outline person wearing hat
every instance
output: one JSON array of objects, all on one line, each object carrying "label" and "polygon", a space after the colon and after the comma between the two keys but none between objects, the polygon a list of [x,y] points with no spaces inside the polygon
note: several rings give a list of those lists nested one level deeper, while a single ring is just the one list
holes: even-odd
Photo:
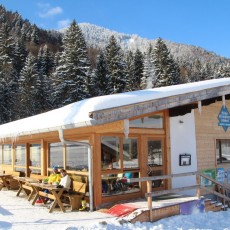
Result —
[{"label": "person wearing hat", "polygon": [[[61,180],[61,176],[59,172],[58,173],[58,168],[59,167],[55,166],[53,167],[53,171],[47,179],[48,180],[48,184],[52,184],[54,183],[59,184],[60,180]],[[37,198],[36,203],[43,203],[40,197],[38,197],[38,200]],[[49,193],[49,191],[45,189],[44,192]],[[49,199],[47,198],[44,200],[48,201]]]},{"label": "person wearing hat", "polygon": [[51,184],[55,183],[59,183],[61,179],[61,176],[59,172],[58,173],[58,168],[59,167],[55,166],[53,167],[53,171],[48,178],[48,183]]}]

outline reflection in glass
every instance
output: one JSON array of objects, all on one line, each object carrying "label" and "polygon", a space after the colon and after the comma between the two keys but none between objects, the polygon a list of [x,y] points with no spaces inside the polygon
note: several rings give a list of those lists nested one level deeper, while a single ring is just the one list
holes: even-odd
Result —
[{"label": "reflection in glass", "polygon": [[139,167],[138,158],[138,150],[137,139],[135,138],[130,138],[126,139],[123,139],[123,167],[126,168],[137,168]]},{"label": "reflection in glass", "polygon": [[216,143],[216,159],[218,164],[223,163],[230,163],[230,140],[226,140],[228,139],[224,140],[217,140]]},{"label": "reflection in glass", "polygon": [[51,169],[53,166],[62,167],[64,166],[63,153],[63,145],[60,143],[53,143],[49,144],[49,157],[48,161],[49,163],[48,165]]},{"label": "reflection in glass", "polygon": [[20,166],[25,166],[26,156],[26,146],[24,145],[16,145],[15,148],[15,165]]},{"label": "reflection in glass", "polygon": [[120,141],[118,137],[102,137],[101,140],[101,151],[102,168],[105,169],[116,169],[120,168],[120,151],[119,147],[120,145]]},{"label": "reflection in glass", "polygon": [[39,167],[41,167],[41,145],[39,144],[33,144],[31,145],[30,146],[30,166]]},{"label": "reflection in glass", "polygon": [[39,169],[30,169],[30,173],[35,174],[41,175],[41,170]]},{"label": "reflection in glass", "polygon": [[139,178],[139,172],[124,172],[126,173],[112,174],[101,175],[102,191],[102,196],[107,196],[118,195],[123,194],[136,192],[140,191],[139,183],[130,183],[126,180],[129,178]]},{"label": "reflection in glass", "polygon": [[[76,144],[77,145],[67,145],[66,148],[66,169],[71,170],[77,170],[84,171],[88,171],[88,148],[85,146],[80,146]],[[83,142],[82,140],[81,142]],[[85,140],[84,142],[86,142]]]},{"label": "reflection in glass", "polygon": [[4,146],[0,145],[0,164],[3,164],[3,147]]},{"label": "reflection in glass", "polygon": [[[149,140],[148,143],[148,173],[147,171],[148,176],[159,176],[163,174],[163,170],[160,168],[163,164],[162,153],[163,155],[162,145],[162,141],[158,140]],[[163,186],[164,181],[160,179],[158,180],[154,180],[152,183],[152,187],[154,188],[158,188]]]},{"label": "reflection in glass", "polygon": [[154,115],[146,117],[140,118],[141,119],[132,120],[129,122],[129,126],[135,128],[148,128],[163,129],[163,115],[157,114],[155,115]]},{"label": "reflection in glass", "polygon": [[162,144],[160,140],[149,140],[148,143],[148,164],[151,164],[157,166],[162,166]]},{"label": "reflection in glass", "polygon": [[3,164],[7,165],[11,165],[12,163],[11,151],[12,147],[11,145],[3,145]]}]

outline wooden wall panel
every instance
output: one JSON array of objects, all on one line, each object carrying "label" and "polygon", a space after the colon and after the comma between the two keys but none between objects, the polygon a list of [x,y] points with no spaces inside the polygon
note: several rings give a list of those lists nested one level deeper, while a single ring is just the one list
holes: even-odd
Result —
[{"label": "wooden wall panel", "polygon": [[[222,106],[222,102],[218,100],[218,102],[211,104],[207,106],[202,106],[201,115],[198,110],[199,109],[195,109],[195,122],[197,151],[198,169],[199,170],[214,168],[217,166],[216,161],[216,139],[230,139],[230,128],[225,132],[221,126],[218,126],[218,115],[220,111]],[[226,100],[226,105],[229,111],[230,109],[230,101]],[[218,167],[225,167],[225,168],[230,166],[229,164],[224,164],[222,165],[218,165]]]}]

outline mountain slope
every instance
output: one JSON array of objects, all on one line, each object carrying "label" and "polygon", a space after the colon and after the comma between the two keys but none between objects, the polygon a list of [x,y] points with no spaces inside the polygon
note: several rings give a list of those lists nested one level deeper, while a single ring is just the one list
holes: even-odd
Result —
[{"label": "mountain slope", "polygon": [[[135,50],[138,48],[140,51],[145,52],[151,42],[153,47],[155,46],[156,40],[150,40],[145,38],[141,38],[140,36],[134,34],[130,35],[110,30],[102,27],[87,23],[78,23],[82,31],[89,46],[97,48],[101,48],[105,47],[108,43],[110,36],[114,35],[116,39],[124,50]],[[199,58],[201,62],[211,62],[216,63],[229,62],[230,60],[226,58],[217,55],[213,52],[208,51],[200,47],[189,45],[171,42],[171,41],[164,40],[172,55],[176,58],[182,59],[185,61],[190,61]]]}]

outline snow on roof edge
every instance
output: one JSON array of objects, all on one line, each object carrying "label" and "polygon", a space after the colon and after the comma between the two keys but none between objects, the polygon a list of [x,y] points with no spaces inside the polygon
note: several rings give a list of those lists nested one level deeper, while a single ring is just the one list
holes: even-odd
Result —
[{"label": "snow on roof edge", "polygon": [[66,129],[79,127],[96,125],[96,121],[89,117],[89,113],[100,110],[109,109],[116,107],[123,106],[136,103],[167,97],[183,94],[226,85],[230,85],[230,78],[223,78],[219,79],[216,79],[184,84],[164,87],[142,90],[110,95],[96,97],[76,102],[54,110],[33,116],[8,123],[0,125],[0,138],[11,138],[20,136],[25,135],[29,135],[51,131],[55,131],[60,128]]}]

